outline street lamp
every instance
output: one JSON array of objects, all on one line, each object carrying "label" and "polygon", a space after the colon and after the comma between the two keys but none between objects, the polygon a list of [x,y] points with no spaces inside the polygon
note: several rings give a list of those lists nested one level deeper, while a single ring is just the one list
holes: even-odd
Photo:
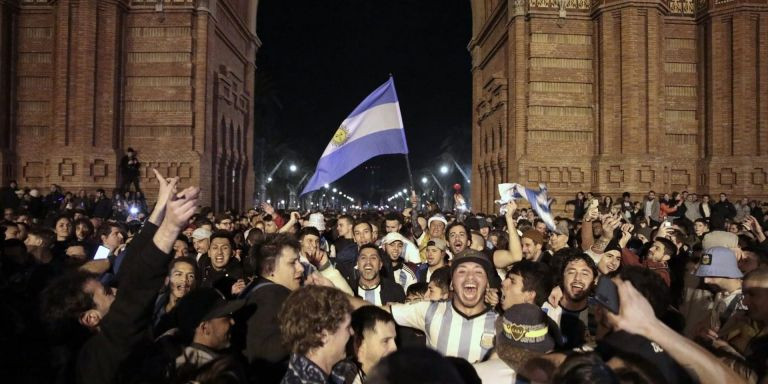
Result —
[{"label": "street lamp", "polygon": [[267,182],[269,182],[267,183],[272,182],[272,177],[267,177]]},{"label": "street lamp", "polygon": [[440,173],[444,175],[448,173],[449,169],[447,165],[442,165],[440,168]]},{"label": "street lamp", "polygon": [[292,164],[289,166],[289,170],[292,172],[296,172],[297,168],[298,167],[294,164]]},{"label": "street lamp", "polygon": [[427,177],[423,177],[422,176],[421,181],[423,184],[427,184],[428,180]]}]

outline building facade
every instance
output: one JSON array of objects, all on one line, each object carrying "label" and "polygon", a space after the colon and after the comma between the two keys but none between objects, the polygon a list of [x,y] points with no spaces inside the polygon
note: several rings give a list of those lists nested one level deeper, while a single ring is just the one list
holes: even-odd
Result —
[{"label": "building facade", "polygon": [[119,162],[128,146],[136,149],[142,163],[140,181],[145,192],[152,197],[158,186],[150,169],[156,168],[165,175],[179,177],[183,186],[200,185],[203,191],[203,203],[219,210],[229,208],[240,209],[251,203],[254,184],[252,166],[252,91],[254,83],[256,52],[260,45],[256,32],[257,1],[249,0],[0,0],[0,164],[2,183],[17,179],[20,186],[41,187],[57,184],[68,190],[103,188],[110,191],[119,184]]},{"label": "building facade", "polygon": [[579,191],[590,191],[615,197],[628,190],[637,201],[648,191],[682,191],[768,198],[768,0],[473,0],[473,37],[469,45],[473,64],[473,209],[488,212],[494,211],[498,182],[517,182],[532,187],[545,182],[560,205]]}]

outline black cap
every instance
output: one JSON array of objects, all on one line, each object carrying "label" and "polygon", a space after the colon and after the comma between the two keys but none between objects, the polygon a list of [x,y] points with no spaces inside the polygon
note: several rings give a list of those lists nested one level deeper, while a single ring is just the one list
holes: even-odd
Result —
[{"label": "black cap", "polygon": [[203,287],[192,290],[179,300],[176,309],[178,323],[180,330],[188,335],[193,335],[195,330],[201,322],[217,318],[231,315],[244,306],[244,300],[227,301],[222,293],[213,288]]},{"label": "black cap", "polygon": [[466,262],[474,262],[482,266],[486,273],[486,277],[490,280],[492,275],[495,273],[493,264],[487,256],[481,252],[468,248],[457,254],[451,262],[451,274],[453,275],[459,265]]}]

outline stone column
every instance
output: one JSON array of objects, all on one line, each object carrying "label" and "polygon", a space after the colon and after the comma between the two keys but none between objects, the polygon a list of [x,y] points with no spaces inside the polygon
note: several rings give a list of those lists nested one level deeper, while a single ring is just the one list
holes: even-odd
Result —
[{"label": "stone column", "polygon": [[13,75],[14,69],[13,36],[17,18],[15,1],[0,0],[0,183],[3,187],[11,180],[16,178],[15,165],[15,134],[13,128],[15,124],[13,116],[12,102],[15,88]]}]

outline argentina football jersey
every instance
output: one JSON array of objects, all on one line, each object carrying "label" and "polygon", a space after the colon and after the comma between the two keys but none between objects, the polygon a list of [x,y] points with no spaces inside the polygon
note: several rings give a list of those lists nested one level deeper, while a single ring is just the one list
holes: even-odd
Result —
[{"label": "argentina football jersey", "polygon": [[450,300],[444,301],[424,301],[410,304],[392,305],[391,312],[397,324],[418,329],[426,333],[428,345],[442,354],[446,356],[460,357],[472,363],[481,361],[492,347],[495,335],[495,321],[498,316],[496,312],[488,310],[472,317],[466,317],[455,309]]}]

